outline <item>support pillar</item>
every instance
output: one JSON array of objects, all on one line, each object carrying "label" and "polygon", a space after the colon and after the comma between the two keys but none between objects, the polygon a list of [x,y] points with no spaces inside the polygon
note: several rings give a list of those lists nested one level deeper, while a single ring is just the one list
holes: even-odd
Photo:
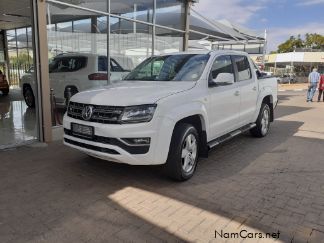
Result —
[{"label": "support pillar", "polygon": [[185,31],[183,41],[183,51],[188,51],[189,44],[190,26],[190,15],[191,1],[185,1],[185,12],[184,10],[185,18]]},{"label": "support pillar", "polygon": [[37,111],[37,115],[39,127],[38,135],[41,142],[50,142],[52,139],[52,124],[50,98],[49,68],[48,63],[49,62],[48,55],[47,28],[47,22],[46,13],[47,5],[45,0],[31,0],[32,12],[32,25],[34,52],[35,75],[37,82],[36,107]]}]

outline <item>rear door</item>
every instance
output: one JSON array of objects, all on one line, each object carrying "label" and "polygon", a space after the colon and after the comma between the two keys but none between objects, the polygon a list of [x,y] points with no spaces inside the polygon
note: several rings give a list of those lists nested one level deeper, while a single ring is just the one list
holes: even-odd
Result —
[{"label": "rear door", "polygon": [[236,73],[236,80],[239,85],[241,95],[240,108],[240,125],[243,126],[255,121],[252,120],[254,117],[257,104],[258,87],[256,79],[252,72],[253,69],[251,67],[247,56],[241,55],[233,55],[232,58],[233,58],[234,66]]},{"label": "rear door", "polygon": [[[231,84],[227,84],[209,85],[208,91],[209,93],[209,120],[210,128],[208,140],[211,140],[221,136],[238,128],[240,108],[240,89],[238,83],[235,82]],[[209,80],[216,79],[220,73],[233,76],[233,80],[235,75],[233,63],[230,55],[222,55],[224,56],[219,56],[215,59],[211,69]]]},{"label": "rear door", "polygon": [[50,88],[53,89],[54,94],[58,103],[62,103],[64,101],[64,97],[62,89],[62,86],[65,86],[65,71],[67,71],[68,66],[68,62],[64,60],[64,57],[56,57],[50,62],[49,67],[49,68]]}]

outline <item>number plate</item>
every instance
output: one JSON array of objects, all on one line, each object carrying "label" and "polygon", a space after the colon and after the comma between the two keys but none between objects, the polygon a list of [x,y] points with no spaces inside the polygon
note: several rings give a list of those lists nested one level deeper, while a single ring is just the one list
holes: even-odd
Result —
[{"label": "number plate", "polygon": [[94,134],[94,127],[90,126],[81,125],[81,124],[72,123],[71,126],[72,133],[75,135],[88,138],[92,138]]}]

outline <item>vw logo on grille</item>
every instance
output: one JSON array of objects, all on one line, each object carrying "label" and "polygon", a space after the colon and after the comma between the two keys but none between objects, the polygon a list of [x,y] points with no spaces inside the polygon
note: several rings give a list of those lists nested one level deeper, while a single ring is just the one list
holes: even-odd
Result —
[{"label": "vw logo on grille", "polygon": [[91,119],[93,112],[93,106],[87,106],[83,108],[82,113],[82,118],[87,121]]}]

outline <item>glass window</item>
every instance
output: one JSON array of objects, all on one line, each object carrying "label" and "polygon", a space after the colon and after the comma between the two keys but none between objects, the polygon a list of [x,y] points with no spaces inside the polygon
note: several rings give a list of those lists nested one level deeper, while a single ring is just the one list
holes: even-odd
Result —
[{"label": "glass window", "polygon": [[57,23],[56,26],[57,31],[66,32],[72,32],[72,21],[68,21],[70,22]]},{"label": "glass window", "polygon": [[85,67],[86,67],[87,62],[87,58],[85,57],[57,57],[59,58],[54,58],[52,62],[50,63],[49,67],[49,71],[50,73],[67,72],[72,72],[77,71]]},{"label": "glass window", "polygon": [[202,74],[205,68],[210,56],[207,54],[180,54],[176,55],[169,55],[149,58],[132,71],[124,80],[154,81],[197,81]]},{"label": "glass window", "polygon": [[155,46],[154,55],[164,54],[168,54],[182,51],[183,49],[183,33],[166,29],[156,27]]},{"label": "glass window", "polygon": [[101,57],[98,57],[98,71],[107,71],[107,66],[108,68],[107,61],[107,57],[103,56],[99,56]]},{"label": "glass window", "polygon": [[242,81],[251,79],[252,77],[252,75],[250,65],[248,60],[246,56],[234,56],[234,61],[237,67],[238,73],[238,81]]},{"label": "glass window", "polygon": [[[98,71],[106,71],[107,73],[107,61],[108,61],[106,56],[102,56],[98,57]],[[111,58],[110,61],[111,68],[111,72],[124,72],[125,70],[123,68],[115,59]]]},{"label": "glass window", "polygon": [[111,71],[116,72],[123,72],[124,70],[115,59],[112,58],[110,59]]},{"label": "glass window", "polygon": [[173,28],[183,30],[185,29],[185,1],[173,0],[160,0],[155,4],[157,4],[156,15],[156,24],[164,26],[172,27]]},{"label": "glass window", "polygon": [[[79,33],[91,33],[91,21],[93,21],[89,18],[87,19],[80,20],[76,21],[73,21],[73,31]],[[93,20],[96,21],[93,23],[97,24],[97,19]],[[96,28],[96,26],[93,26],[93,28]],[[91,18],[95,18],[97,17],[93,17]]]},{"label": "glass window", "polygon": [[220,73],[228,73],[234,76],[234,71],[231,58],[230,56],[219,56],[221,57],[217,57],[213,64],[211,72],[212,79],[216,79]]}]

